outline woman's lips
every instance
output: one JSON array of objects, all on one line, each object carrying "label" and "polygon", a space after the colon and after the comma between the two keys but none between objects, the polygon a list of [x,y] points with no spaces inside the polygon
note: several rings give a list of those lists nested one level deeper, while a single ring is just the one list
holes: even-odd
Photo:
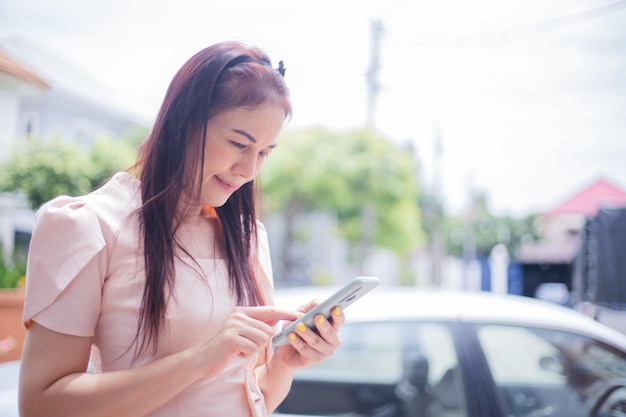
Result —
[{"label": "woman's lips", "polygon": [[218,183],[223,189],[229,193],[232,193],[236,191],[239,187],[240,186],[234,185],[230,184],[232,183],[227,182],[216,176],[215,178]]}]

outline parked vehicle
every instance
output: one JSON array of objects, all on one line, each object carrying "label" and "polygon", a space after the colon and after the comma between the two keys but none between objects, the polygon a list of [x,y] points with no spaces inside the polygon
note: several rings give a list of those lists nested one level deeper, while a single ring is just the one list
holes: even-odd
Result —
[{"label": "parked vehicle", "polygon": [[17,395],[18,387],[19,365],[19,360],[0,363],[0,417],[18,417]]},{"label": "parked vehicle", "polygon": [[[295,415],[406,417],[593,417],[626,416],[626,336],[572,309],[527,297],[479,292],[457,292],[379,287],[345,310],[347,322],[341,332],[342,345],[333,356],[313,367],[298,371],[288,396],[277,412]],[[334,288],[309,287],[277,290],[276,302],[279,306],[293,308],[314,297],[325,298]]]},{"label": "parked vehicle", "polygon": [[[412,288],[379,287],[351,306],[345,312],[348,320],[341,333],[342,345],[333,356],[315,366],[298,372],[289,395],[279,408],[276,417],[298,416],[391,417],[626,417],[626,336],[574,310],[527,297],[470,292],[425,291]],[[17,380],[19,361],[0,363],[0,417],[17,417]],[[277,305],[294,308],[316,296],[321,298],[332,293],[335,288],[302,288],[276,290]]]}]

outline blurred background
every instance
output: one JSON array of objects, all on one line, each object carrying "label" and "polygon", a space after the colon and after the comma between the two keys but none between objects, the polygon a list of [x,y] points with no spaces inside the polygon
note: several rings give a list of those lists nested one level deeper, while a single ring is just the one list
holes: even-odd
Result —
[{"label": "blurred background", "polygon": [[327,1],[312,2],[238,0],[226,2],[143,0],[87,3],[77,0],[0,0],[0,197],[1,287],[23,287],[25,261],[34,211],[45,201],[59,194],[83,195],[113,173],[132,164],[136,149],[149,130],[174,72],[195,52],[220,40],[238,40],[265,48],[276,64],[283,59],[295,111],[261,176],[264,221],[269,230],[276,287],[343,283],[358,274],[377,275],[387,284],[501,292],[542,298],[597,314],[598,308],[618,312],[626,306],[625,265],[621,253],[626,236],[626,0],[553,0]]}]

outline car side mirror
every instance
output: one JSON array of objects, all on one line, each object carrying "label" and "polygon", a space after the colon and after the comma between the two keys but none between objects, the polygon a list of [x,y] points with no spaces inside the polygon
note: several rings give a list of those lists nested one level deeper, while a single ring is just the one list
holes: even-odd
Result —
[{"label": "car side mirror", "polygon": [[565,368],[563,364],[559,358],[555,356],[551,355],[549,356],[545,356],[540,358],[539,363],[540,368],[549,372],[560,375],[565,375]]}]

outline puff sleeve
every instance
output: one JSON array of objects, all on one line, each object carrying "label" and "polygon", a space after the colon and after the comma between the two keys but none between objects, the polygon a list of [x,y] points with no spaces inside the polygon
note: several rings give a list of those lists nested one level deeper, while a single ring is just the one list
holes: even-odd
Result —
[{"label": "puff sleeve", "polygon": [[29,250],[26,279],[26,298],[23,315],[24,324],[27,328],[32,320],[54,331],[66,334],[89,337],[93,336],[100,312],[102,287],[106,273],[106,243],[99,220],[94,212],[88,205],[76,198],[60,196],[45,204],[36,213],[34,226]]}]

